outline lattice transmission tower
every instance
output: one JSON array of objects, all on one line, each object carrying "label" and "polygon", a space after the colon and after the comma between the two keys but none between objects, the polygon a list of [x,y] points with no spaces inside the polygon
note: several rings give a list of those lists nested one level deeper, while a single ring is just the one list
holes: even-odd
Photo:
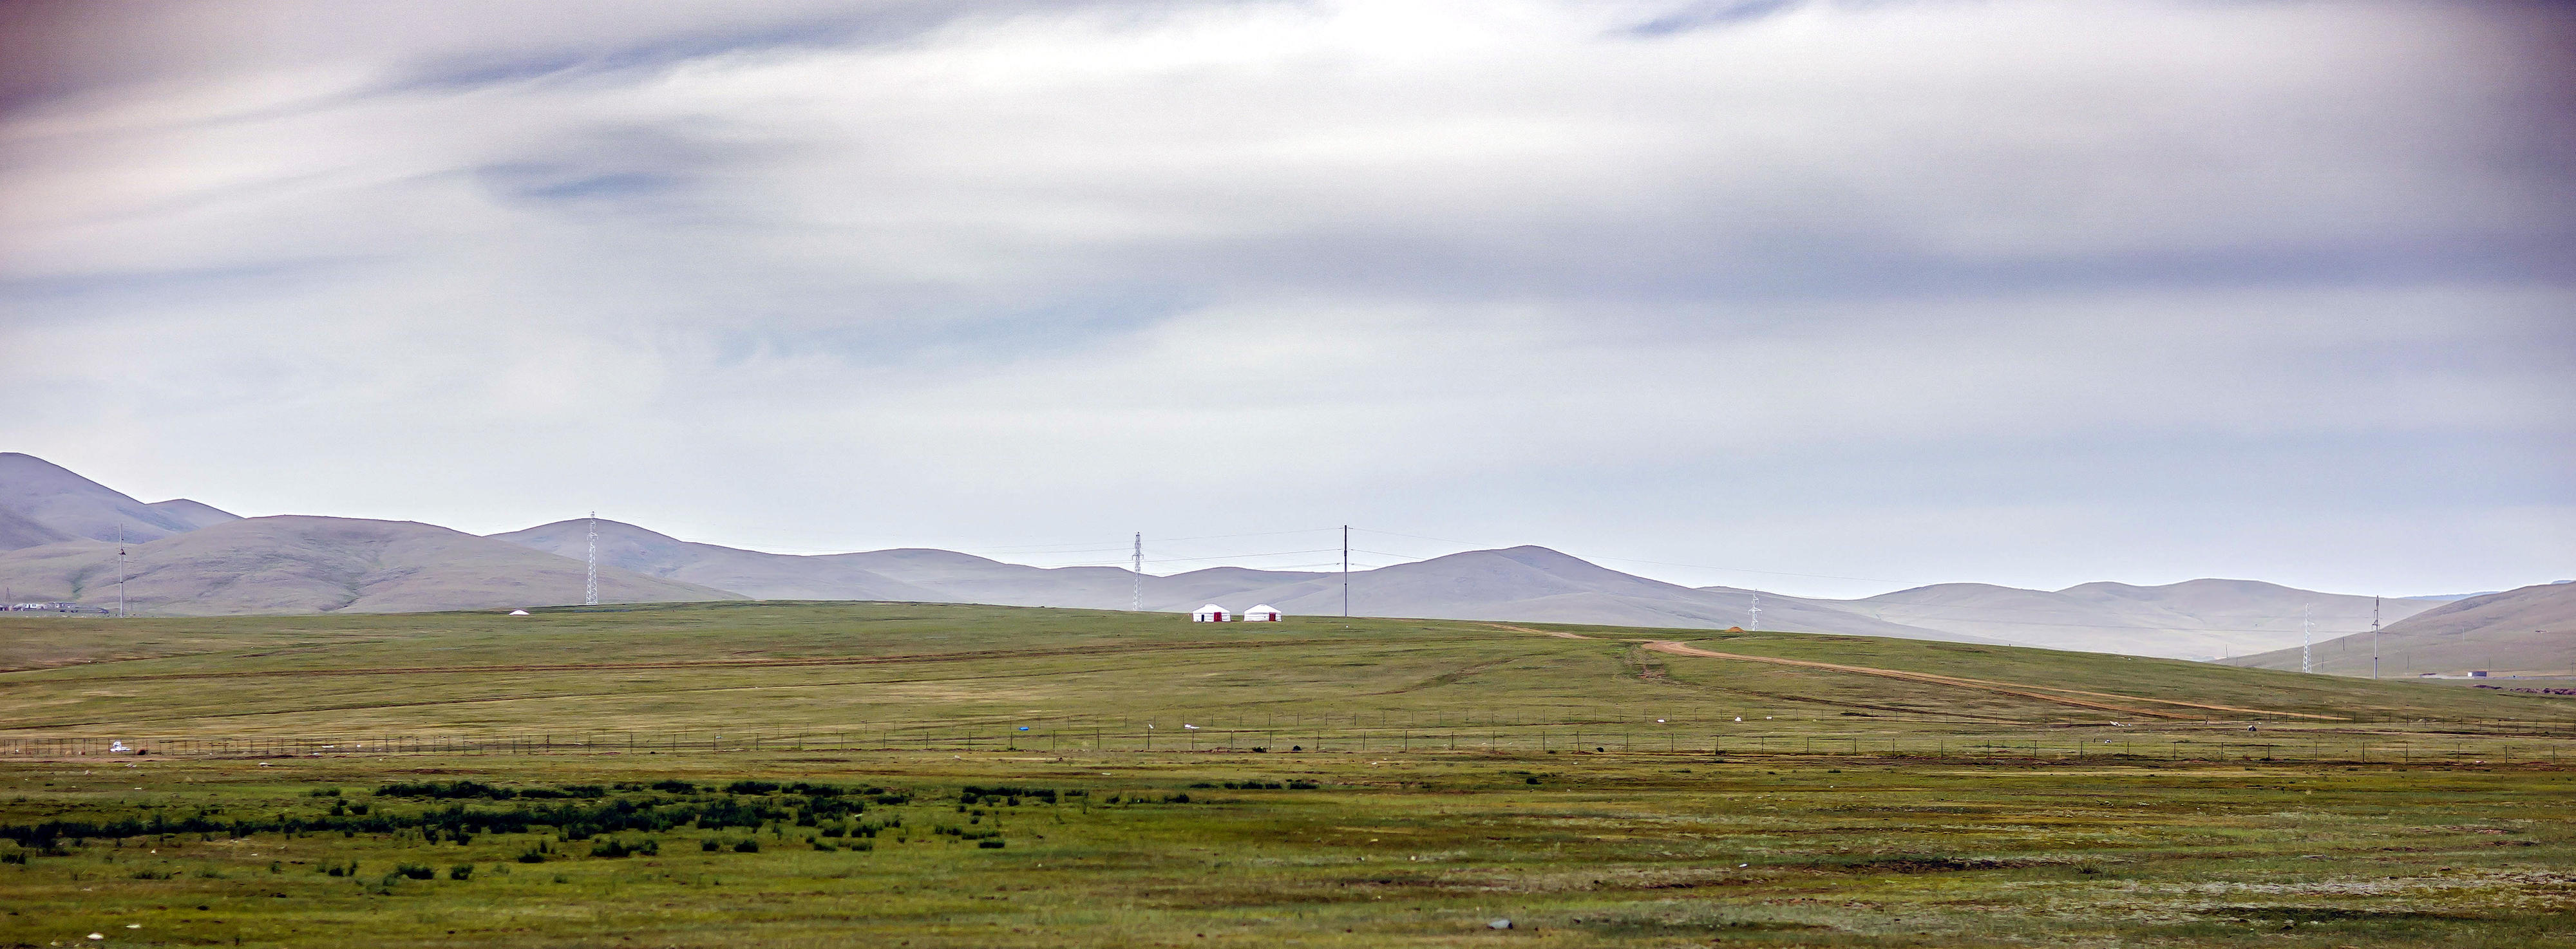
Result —
[{"label": "lattice transmission tower", "polygon": [[592,511],[589,518],[587,544],[587,566],[585,592],[583,604],[587,606],[595,606],[599,604],[598,589],[596,512]]}]

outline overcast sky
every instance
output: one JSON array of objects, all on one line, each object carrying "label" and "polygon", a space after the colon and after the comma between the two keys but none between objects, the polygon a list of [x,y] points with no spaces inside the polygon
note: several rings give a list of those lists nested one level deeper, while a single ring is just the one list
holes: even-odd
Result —
[{"label": "overcast sky", "polygon": [[1949,580],[2041,587],[2223,576],[2387,595],[2495,589],[2576,575],[2576,8],[2566,4],[2083,0],[1161,3],[253,3],[7,4],[0,48],[0,449],[31,452],[148,500],[187,495],[246,515],[310,513],[429,521],[485,534],[597,511],[685,538],[792,553],[934,545],[1048,564],[1120,560],[1130,532],[1145,531],[1159,573],[1218,563],[1315,565],[1351,523],[1363,562],[1533,542],[1660,579],[1844,596]]}]

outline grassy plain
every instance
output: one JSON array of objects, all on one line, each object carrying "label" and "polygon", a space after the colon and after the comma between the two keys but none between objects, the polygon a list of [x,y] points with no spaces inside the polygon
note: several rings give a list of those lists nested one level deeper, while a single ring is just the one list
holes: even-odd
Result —
[{"label": "grassy plain", "polygon": [[[1320,619],[1223,627],[1121,613],[894,604],[704,604],[539,614],[1,622],[0,793],[1,945],[123,945],[1467,945],[2576,945],[2576,773],[2557,766],[2575,720],[2565,699],[2027,649],[1867,639],[1460,622]],[[434,799],[372,792],[390,783],[463,780],[519,791],[597,786],[596,797]],[[1877,673],[1656,652],[1658,640],[1731,655],[1836,664]],[[836,796],[726,785],[743,780],[828,785]],[[966,799],[965,788],[1005,786],[1056,794]],[[654,854],[593,855],[602,841],[647,842]],[[551,807],[553,824],[511,825],[505,814]],[[110,738],[159,754],[103,753]]]}]

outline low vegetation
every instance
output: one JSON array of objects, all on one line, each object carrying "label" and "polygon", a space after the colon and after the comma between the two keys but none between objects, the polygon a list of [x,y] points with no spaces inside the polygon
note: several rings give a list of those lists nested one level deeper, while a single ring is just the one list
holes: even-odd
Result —
[{"label": "low vegetation", "polygon": [[[2566,699],[1989,647],[1759,634],[1687,637],[1695,649],[1909,672],[1914,678],[1639,650],[1674,633],[1454,623],[1304,620],[1254,634],[1076,611],[882,605],[746,605],[562,614],[514,628],[471,616],[204,622],[176,654],[0,675],[9,745],[0,766],[0,944],[842,946],[1443,945],[1520,939],[1560,946],[1791,945],[2551,946],[2576,944],[2576,825],[2564,814],[2576,777],[2556,762],[2570,735]],[[2081,692],[2111,705],[2190,711],[2152,720],[2051,699]],[[148,653],[154,626],[82,626]],[[589,658],[615,671],[515,670]]]}]

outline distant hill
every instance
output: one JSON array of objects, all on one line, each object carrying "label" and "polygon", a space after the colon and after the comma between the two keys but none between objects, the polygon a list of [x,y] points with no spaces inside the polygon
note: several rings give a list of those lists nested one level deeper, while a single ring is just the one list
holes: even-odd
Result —
[{"label": "distant hill", "polygon": [[[2303,612],[2311,607],[2319,641],[2369,627],[2372,597],[2306,591],[2258,581],[2199,579],[2155,587],[2097,581],[2052,592],[1978,584],[1946,584],[1915,588],[1856,600],[1827,602],[1831,605],[1905,624],[2041,647],[2176,658],[2210,659],[2261,652],[2301,641]],[[2382,622],[2392,622],[2441,605],[2435,600],[2390,598],[2380,602]]]},{"label": "distant hill", "polygon": [[[943,550],[912,548],[813,556],[778,555],[682,541],[630,525],[601,520],[601,562],[644,574],[699,583],[762,598],[879,599],[1124,610],[1137,602],[1139,581],[1134,572],[1112,567],[1038,568]],[[1751,590],[1701,590],[1635,577],[1538,546],[1463,553],[1350,574],[1352,613],[1363,616],[1572,622],[1718,630],[1748,624]],[[1183,612],[1212,601],[1238,610],[1265,603],[1297,615],[1337,615],[1343,610],[1340,573],[1273,571],[1225,567],[1141,579],[1143,606],[1148,610]],[[1800,599],[1765,593],[1762,627],[1775,630],[1980,641],[1975,637],[1885,622]],[[493,537],[568,556],[583,555],[588,521],[577,519]]]},{"label": "distant hill", "polygon": [[[115,573],[114,539],[129,541],[127,592],[136,611],[191,614],[419,610],[576,603],[591,521],[567,520],[481,539],[429,525],[310,517],[243,518],[189,499],[145,503],[31,455],[0,452],[0,593],[21,600],[109,601],[99,582]],[[2369,598],[2316,593],[2252,581],[2198,580],[2152,588],[2098,582],[2051,592],[1977,584],[1942,584],[1845,602],[1762,593],[1759,623],[1750,616],[1756,591],[1725,587],[1692,588],[1630,575],[1538,546],[1460,553],[1349,574],[1349,611],[1360,616],[1580,623],[1682,629],[1760,628],[1770,630],[2019,644],[2175,658],[2214,658],[2296,644],[2301,607],[2313,604],[2320,638],[2367,628]],[[1142,578],[1116,566],[1040,568],[938,549],[908,548],[813,556],[775,554],[680,540],[630,524],[598,521],[604,598],[617,601],[745,598],[902,601],[1115,609],[1185,611],[1212,601],[1240,610],[1264,602],[1296,615],[1337,615],[1344,609],[1342,574],[1224,567]],[[2435,599],[2390,599],[2382,617],[2391,623],[2439,604]]]},{"label": "distant hill", "polygon": [[[1352,574],[1352,608],[1356,615],[1574,623],[1697,629],[1750,628],[1753,591],[1722,588],[1699,589],[1628,575],[1540,546],[1466,552]],[[1989,641],[1980,637],[1882,621],[1807,600],[1762,592],[1760,629],[1957,641]],[[1339,613],[1341,592],[1339,574],[1309,574],[1301,578],[1245,590],[1232,599],[1267,603],[1300,615]]]},{"label": "distant hill", "polygon": [[[399,612],[574,604],[581,602],[586,568],[582,562],[427,524],[320,517],[287,516],[239,519],[128,546],[123,596],[133,613],[165,615],[216,615],[252,613]],[[0,553],[0,584],[17,600],[63,600],[113,607],[119,596],[117,544],[78,540]],[[599,586],[603,603],[741,599],[726,591],[603,568]]]},{"label": "distant hill", "polygon": [[73,540],[146,541],[240,518],[200,503],[183,499],[147,504],[43,460],[23,453],[0,452],[0,550],[12,550]]},{"label": "distant hill", "polygon": [[[610,520],[597,520],[600,563],[642,575],[721,589],[757,599],[879,600],[949,602],[950,597],[873,573],[843,556],[800,556],[775,554],[683,541],[636,526]],[[575,519],[497,535],[490,538],[578,560],[587,556],[591,519]]]},{"label": "distant hill", "polygon": [[[2383,677],[2411,677],[2426,672],[2458,674],[2475,669],[2491,670],[2496,675],[2531,674],[2562,676],[2576,674],[2576,584],[2558,583],[2532,586],[2445,603],[2382,629],[2378,643]],[[2344,675],[2370,675],[2371,636],[2365,632],[2317,644],[2310,649],[2316,672]],[[2236,660],[2233,664],[2263,668],[2300,669],[2300,650],[2296,646]]]}]

